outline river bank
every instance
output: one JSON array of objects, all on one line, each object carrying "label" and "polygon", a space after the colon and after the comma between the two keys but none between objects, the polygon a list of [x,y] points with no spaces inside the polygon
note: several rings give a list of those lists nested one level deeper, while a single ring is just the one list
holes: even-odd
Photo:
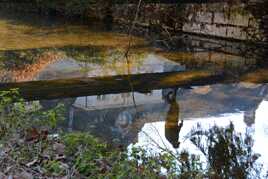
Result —
[{"label": "river bank", "polygon": [[79,1],[73,0],[69,2],[58,1],[56,2],[44,1],[20,3],[1,3],[0,6],[5,9],[11,9],[22,12],[29,12],[53,17],[60,16],[67,18],[75,18],[85,22],[91,21],[93,19],[103,21],[108,24],[118,23],[130,25],[135,17],[135,13],[138,12],[137,18],[135,22],[137,26],[150,29],[154,31],[160,31],[164,33],[168,36],[175,33],[176,34],[182,32],[191,34],[216,38],[220,38],[228,40],[237,40],[254,43],[264,43],[267,39],[267,26],[266,21],[267,15],[267,11],[262,7],[266,6],[266,1],[251,2],[251,1],[238,3],[224,2],[210,3],[206,2],[196,3],[154,3],[142,2],[138,8],[138,4],[131,4],[111,2],[107,1],[103,2],[87,1]]},{"label": "river bank", "polygon": [[[91,23],[83,23],[53,15],[42,15],[1,11],[0,16],[0,171],[1,177],[28,178],[153,178],[268,178],[261,175],[266,172],[267,164],[266,140],[268,93],[267,66],[265,49],[240,42],[186,34],[177,37],[161,36],[157,32],[137,28],[128,36],[126,26],[115,26],[111,29]],[[230,79],[225,81],[225,76]]]}]

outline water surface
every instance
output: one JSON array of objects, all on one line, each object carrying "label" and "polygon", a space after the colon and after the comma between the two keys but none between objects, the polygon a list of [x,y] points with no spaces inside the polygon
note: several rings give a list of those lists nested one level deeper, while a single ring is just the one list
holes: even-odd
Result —
[{"label": "water surface", "polygon": [[[69,131],[87,131],[111,143],[121,144],[126,147],[139,146],[151,151],[161,153],[163,148],[173,151],[185,149],[194,152],[198,152],[196,148],[186,137],[192,128],[199,124],[206,130],[214,125],[225,127],[232,121],[236,131],[244,134],[249,130],[255,141],[253,150],[261,154],[260,162],[266,162],[268,157],[264,150],[267,136],[267,106],[268,102],[267,93],[267,73],[265,59],[259,56],[250,56],[240,55],[232,50],[228,53],[213,49],[204,48],[204,43],[198,43],[192,39],[182,35],[171,50],[156,42],[154,43],[149,39],[129,35],[115,31],[108,31],[100,25],[95,24],[87,25],[74,24],[61,19],[57,20],[35,16],[29,19],[14,15],[0,14],[0,80],[1,84],[64,79],[69,80],[76,78],[86,78],[106,76],[166,73],[167,72],[181,72],[195,70],[208,70],[228,76],[228,82],[220,80],[213,85],[208,81],[201,86],[177,86],[147,91],[131,90],[131,80],[129,92],[87,96],[79,95],[79,89],[74,89],[77,93],[77,97],[58,98],[55,93],[55,99],[46,100],[41,97],[37,102],[45,109],[50,109],[61,103],[65,104],[66,114],[66,119],[62,127]],[[131,47],[129,52],[129,39],[131,39]]]}]

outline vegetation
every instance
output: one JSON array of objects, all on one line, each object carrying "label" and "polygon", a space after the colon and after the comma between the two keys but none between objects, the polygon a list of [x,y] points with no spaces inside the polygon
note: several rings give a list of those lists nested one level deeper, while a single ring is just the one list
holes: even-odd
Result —
[{"label": "vegetation", "polygon": [[35,2],[38,8],[40,8],[41,11],[44,11],[50,13],[63,13],[67,15],[83,15],[87,13],[87,11],[89,11],[93,4],[95,4],[98,2],[95,0],[67,0],[69,1],[61,0],[56,1],[50,0],[35,0]]},{"label": "vegetation", "polygon": [[[253,140],[250,133],[243,135],[236,132],[232,123],[225,128],[214,126],[207,130],[203,129],[200,124],[190,131],[187,138],[200,151],[200,155],[186,151],[179,151],[175,153],[167,149],[158,154],[152,153],[141,147],[128,149],[116,144],[109,144],[95,137],[89,133],[76,132],[68,133],[61,130],[57,125],[64,120],[65,112],[63,106],[59,105],[49,110],[44,110],[38,101],[27,102],[20,98],[19,90],[0,91],[0,178],[12,177],[17,178],[53,178],[57,177],[66,178],[183,178],[243,178],[262,178],[262,167],[258,162],[259,154],[253,153]],[[121,51],[110,51],[101,46],[89,46],[89,44],[96,43],[98,40],[87,40],[92,42],[79,47],[68,45],[57,48],[47,47],[36,49],[6,51],[0,52],[1,68],[14,72],[19,78],[26,69],[31,72],[29,66],[36,63],[33,69],[38,70],[38,61],[52,62],[57,58],[73,57],[81,62],[104,63],[104,56],[110,56],[107,60],[110,67],[121,60],[125,62],[125,53]],[[110,13],[107,9],[113,3],[125,3],[123,0],[114,1],[80,0],[32,0],[35,7],[41,12],[53,15],[59,15],[84,17],[100,3],[105,13]],[[165,80],[174,82],[180,78],[170,78],[165,74]],[[68,37],[68,42],[73,43],[73,36]],[[125,45],[131,45],[126,35]],[[144,0],[149,3],[162,1]],[[55,84],[47,87],[49,90],[52,86],[56,89]],[[38,42],[43,44],[42,40],[36,38]],[[132,60],[126,65],[131,66]],[[105,38],[105,43],[111,39]],[[47,33],[44,38],[49,38]],[[149,77],[146,81],[153,80]],[[138,61],[140,65],[143,61]],[[120,70],[124,70],[123,65]],[[5,77],[7,73],[3,73]]]},{"label": "vegetation", "polygon": [[0,95],[1,99],[0,104],[1,115],[0,126],[0,169],[1,175],[11,175],[19,177],[25,176],[32,177],[55,177],[64,176],[68,178],[74,177],[77,178],[157,178],[161,177],[168,178],[202,178],[206,177],[221,178],[244,178],[259,177],[261,170],[256,162],[259,156],[252,151],[253,142],[250,135],[242,136],[236,133],[232,124],[228,127],[224,129],[215,126],[207,131],[198,126],[189,133],[190,139],[204,155],[208,161],[201,161],[200,156],[184,151],[175,154],[167,150],[160,154],[153,155],[141,148],[133,148],[130,152],[118,146],[112,147],[98,139],[87,133],[66,133],[56,130],[56,125],[63,117],[64,112],[60,106],[48,111],[43,111],[37,103],[27,103],[19,98],[18,90],[4,91]]},{"label": "vegetation", "polygon": [[[91,11],[96,11],[96,9],[100,10],[100,12],[102,12],[104,17],[110,13],[111,13],[110,9],[112,5],[119,4],[130,3],[134,4],[139,2],[135,0],[67,0],[69,1],[63,0],[31,0],[29,1],[24,1],[30,4],[29,8],[33,8],[38,9],[39,13],[50,15],[61,15],[69,17],[83,17],[81,18],[87,17],[93,12]],[[179,4],[179,1],[173,0],[143,0],[140,2],[145,3],[174,3]],[[18,0],[12,0],[11,3],[14,2],[15,4]]]}]

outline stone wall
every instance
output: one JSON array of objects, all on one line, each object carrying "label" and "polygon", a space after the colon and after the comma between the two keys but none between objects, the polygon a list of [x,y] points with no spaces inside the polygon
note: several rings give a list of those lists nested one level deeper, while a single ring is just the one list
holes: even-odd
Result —
[{"label": "stone wall", "polygon": [[[181,5],[171,4],[143,4],[140,9],[137,24],[147,27],[158,27],[178,31],[182,30],[184,32],[230,39],[241,40],[245,40],[257,42],[264,42],[267,36],[267,21],[268,16],[264,13],[258,14],[258,11],[265,11],[264,0],[259,0],[256,6],[256,1],[247,4],[241,3],[234,4],[224,3],[198,3]],[[128,5],[124,4],[125,5],[118,5],[114,6],[113,10],[114,20],[121,22],[131,22],[138,6],[133,4]]]},{"label": "stone wall", "polygon": [[191,4],[186,6],[185,10],[186,16],[186,20],[183,26],[183,31],[186,32],[201,34],[206,35],[210,35],[218,37],[228,38],[241,40],[260,41],[264,41],[264,35],[259,25],[260,19],[252,14],[250,10],[247,9],[247,5],[240,3],[235,5],[231,5],[226,3],[215,3],[211,4]]}]

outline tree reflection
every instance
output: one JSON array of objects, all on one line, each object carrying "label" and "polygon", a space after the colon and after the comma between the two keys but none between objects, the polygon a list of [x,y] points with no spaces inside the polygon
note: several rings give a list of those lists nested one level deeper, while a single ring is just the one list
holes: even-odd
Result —
[{"label": "tree reflection", "polygon": [[179,116],[180,110],[178,102],[176,100],[177,88],[170,90],[163,90],[163,97],[165,98],[166,102],[170,104],[169,110],[168,111],[166,120],[165,125],[165,136],[168,141],[172,144],[174,148],[178,148],[180,144],[179,139],[179,134],[181,129],[183,125],[183,121],[181,121],[179,125],[178,121],[179,123]]},{"label": "tree reflection", "polygon": [[256,109],[254,108],[255,109],[251,109],[247,111],[245,111],[244,116],[244,121],[247,126],[250,127],[255,123],[256,113]]},{"label": "tree reflection", "polygon": [[235,132],[234,126],[232,123],[226,128],[222,128],[214,126],[208,130],[203,130],[200,124],[194,129],[190,133],[190,139],[193,144],[203,153],[207,160],[207,170],[209,177],[216,178],[261,178],[261,172],[262,168],[260,164],[258,164],[257,159],[261,156],[255,153],[252,149],[254,141],[250,133],[247,131],[245,135]]}]

